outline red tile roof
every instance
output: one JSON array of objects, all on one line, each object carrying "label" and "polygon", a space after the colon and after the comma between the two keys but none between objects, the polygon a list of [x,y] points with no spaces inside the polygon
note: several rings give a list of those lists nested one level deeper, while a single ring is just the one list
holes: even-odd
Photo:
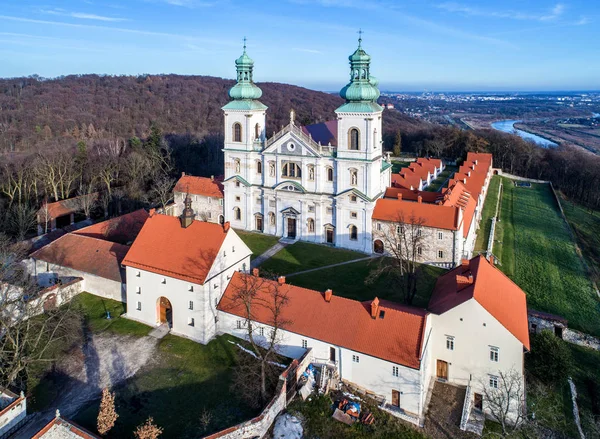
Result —
[{"label": "red tile roof", "polygon": [[386,189],[384,196],[384,198],[398,199],[398,195],[402,195],[402,200],[411,201],[418,201],[418,197],[421,196],[422,202],[425,203],[434,203],[443,199],[443,193],[438,192],[424,191],[412,190],[404,188],[391,187]]},{"label": "red tile roof", "polygon": [[227,233],[221,225],[199,221],[193,221],[191,225],[186,228],[182,227],[179,217],[155,214],[148,218],[137,238],[132,245],[123,262],[124,265],[199,284],[203,284],[220,250]]},{"label": "red tile roof", "polygon": [[337,135],[338,127],[338,123],[336,119],[332,121],[328,121],[323,123],[319,123],[305,126],[302,127],[303,132],[312,137],[315,142],[319,142],[323,145],[328,145],[330,142],[332,146],[336,146],[338,143]]},{"label": "red tile roof", "polygon": [[130,247],[124,245],[86,236],[71,234],[66,234],[55,241],[41,248],[30,255],[34,259],[69,268],[119,282],[124,282],[121,270],[121,263]]},{"label": "red tile roof", "polygon": [[184,173],[175,185],[174,192],[189,193],[191,194],[209,196],[207,197],[224,198],[223,186],[221,180],[204,177],[198,177],[187,175]]},{"label": "red tile roof", "polygon": [[459,224],[458,225],[459,213],[458,208],[453,206],[445,206],[428,203],[418,203],[384,198],[377,200],[372,218],[376,220],[397,222],[401,220],[408,223],[412,217],[423,221],[423,226],[451,230],[458,230]]},{"label": "red tile roof", "polygon": [[405,172],[401,174],[397,174],[393,173],[391,177],[392,181],[392,186],[404,188],[413,190],[414,189],[419,190],[421,183],[421,179],[412,172],[409,173]]},{"label": "red tile roof", "polygon": [[40,222],[44,221],[47,214],[48,220],[68,215],[82,211],[80,198],[90,196],[97,200],[98,196],[98,193],[91,193],[93,194],[75,197],[50,203],[46,203],[39,209],[37,214]]},{"label": "red tile roof", "polygon": [[468,153],[467,158],[454,175],[449,184],[451,186],[458,181],[462,182],[473,197],[477,199],[481,193],[483,189],[487,175],[491,168],[492,164],[492,155],[487,153]]},{"label": "red tile roof", "polygon": [[466,239],[474,217],[475,210],[477,206],[477,202],[467,190],[463,183],[457,182],[445,191],[443,203],[444,206],[453,206],[461,208],[463,213],[462,217],[463,225],[463,235]]},{"label": "red tile roof", "polygon": [[144,208],[115,218],[114,218],[94,224],[89,226],[75,231],[72,233],[124,244],[128,244],[134,241],[149,216],[148,212]]},{"label": "red tile roof", "polygon": [[438,278],[436,285],[429,303],[428,309],[435,314],[442,314],[471,299],[475,300],[494,317],[521,342],[526,349],[530,349],[529,340],[526,297],[522,290],[500,270],[490,264],[484,257],[480,255],[461,265]]},{"label": "red tile roof", "polygon": [[426,163],[433,164],[436,168],[440,169],[442,165],[442,161],[441,159],[431,158],[425,158],[421,157],[416,160],[417,163]]},{"label": "red tile roof", "polygon": [[[57,416],[32,437],[32,439],[41,439],[45,437],[60,438],[74,437],[88,439],[100,439],[100,437],[93,434],[83,428],[72,422]],[[49,430],[60,430],[60,433],[55,434],[45,435],[51,431]]]},{"label": "red tile roof", "polygon": [[[384,317],[380,318],[378,312],[376,320],[371,317],[371,301],[360,302],[336,296],[334,292],[330,302],[326,302],[323,293],[295,286],[284,284],[280,291],[288,296],[288,302],[283,309],[282,319],[290,322],[284,329],[288,331],[398,364],[417,369],[420,367],[420,357],[427,311],[379,299],[379,311],[384,311]],[[251,275],[235,272],[218,306],[219,310],[244,318],[246,314],[245,308],[235,300],[236,293],[244,287],[246,278],[252,278]],[[264,304],[272,301],[271,291],[277,282],[263,279],[259,289],[252,319],[266,325],[272,323],[272,314]]]}]

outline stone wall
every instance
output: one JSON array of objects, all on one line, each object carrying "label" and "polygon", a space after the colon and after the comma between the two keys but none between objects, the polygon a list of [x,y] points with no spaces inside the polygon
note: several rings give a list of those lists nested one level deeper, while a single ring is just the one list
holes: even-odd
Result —
[{"label": "stone wall", "polygon": [[[269,430],[272,424],[281,411],[287,407],[288,393],[288,380],[292,386],[312,361],[312,349],[309,348],[304,355],[298,360],[293,360],[292,364],[280,375],[278,387],[274,397],[260,415],[253,419],[205,437],[205,439],[238,439],[263,438]],[[287,376],[291,373],[295,374],[295,377]]]}]

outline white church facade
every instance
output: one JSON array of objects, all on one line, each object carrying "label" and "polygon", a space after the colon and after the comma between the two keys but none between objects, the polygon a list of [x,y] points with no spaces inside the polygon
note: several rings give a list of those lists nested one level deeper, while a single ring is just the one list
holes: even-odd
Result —
[{"label": "white church facade", "polygon": [[376,79],[369,74],[370,58],[360,46],[350,57],[351,82],[340,92],[347,102],[336,110],[337,119],[332,122],[305,127],[297,126],[292,110],[289,125],[267,141],[265,133],[267,107],[258,100],[263,93],[253,82],[253,62],[245,52],[236,62],[237,83],[228,93],[233,100],[223,107],[225,123],[225,138],[224,215],[234,228],[261,232],[289,239],[330,244],[369,253],[372,251],[372,216],[376,200],[382,197],[391,180],[391,164],[384,160],[382,145],[382,108],[376,102],[379,95]]}]

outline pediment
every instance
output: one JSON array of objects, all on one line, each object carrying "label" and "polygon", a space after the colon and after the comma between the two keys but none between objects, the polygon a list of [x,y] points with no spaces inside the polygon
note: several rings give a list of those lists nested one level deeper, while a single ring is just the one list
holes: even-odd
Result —
[{"label": "pediment", "polygon": [[293,131],[289,131],[285,133],[272,144],[267,147],[263,152],[263,154],[281,154],[302,157],[320,157],[320,154],[311,146],[307,144],[302,137]]},{"label": "pediment", "polygon": [[300,215],[300,212],[295,209],[296,208],[290,207],[288,207],[282,210],[281,209],[281,213],[291,215]]},{"label": "pediment", "polygon": [[305,188],[300,184],[296,182],[287,180],[289,181],[284,181],[278,184],[274,187],[275,190],[301,193],[305,193],[307,192]]}]

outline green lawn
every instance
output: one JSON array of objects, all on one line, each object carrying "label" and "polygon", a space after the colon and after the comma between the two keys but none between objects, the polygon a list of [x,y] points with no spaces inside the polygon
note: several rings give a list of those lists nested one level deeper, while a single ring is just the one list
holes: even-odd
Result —
[{"label": "green lawn", "polygon": [[450,165],[447,165],[440,175],[434,180],[431,183],[425,190],[427,191],[434,192],[438,191],[446,182],[458,169],[458,167]]},{"label": "green lawn", "polygon": [[482,213],[482,217],[474,249],[475,253],[482,251],[486,251],[487,249],[488,242],[491,229],[491,221],[495,213],[499,188],[501,179],[499,176],[493,176],[491,180]]},{"label": "green lawn", "polygon": [[274,236],[260,233],[256,232],[249,232],[240,230],[236,230],[236,232],[253,253],[251,260],[263,253],[274,245],[278,242],[278,238]]},{"label": "green lawn", "polygon": [[576,236],[580,248],[591,270],[593,278],[597,284],[600,284],[600,211],[596,210],[587,209],[573,202],[571,202],[563,198],[561,201],[565,214],[570,225]]},{"label": "green lawn", "polygon": [[511,180],[504,178],[503,183],[503,193],[494,247],[494,253],[501,262],[500,268],[520,286],[527,294],[529,307],[563,316],[569,320],[569,326],[596,335],[600,335],[600,301],[593,290],[585,269],[578,255],[567,225],[560,214],[557,204],[548,185],[542,184],[532,184],[532,188],[517,188]]},{"label": "green lawn", "polygon": [[[196,438],[232,426],[256,416],[261,410],[252,409],[238,399],[230,387],[238,348],[227,341],[232,337],[224,336],[218,337],[205,346],[184,338],[168,335],[158,344],[158,357],[155,363],[139,371],[137,375],[116,389],[116,409],[119,417],[109,437],[132,437],[131,432],[149,416],[153,416],[156,424],[165,429],[160,438]],[[75,421],[94,431],[99,405],[98,400],[85,408],[75,417]],[[212,419],[205,429],[200,421],[202,413],[209,413]]]},{"label": "green lawn", "polygon": [[[373,258],[372,260],[362,261],[296,276],[288,277],[287,282],[291,284],[320,291],[331,288],[334,294],[359,301],[370,300],[376,297],[397,302],[403,302],[402,294],[393,288],[386,276],[381,277],[373,284],[369,285],[365,284],[365,280],[371,271],[375,269],[379,261]],[[427,265],[422,265],[423,271],[418,283],[418,292],[412,305],[426,307],[438,277],[447,270]]]},{"label": "green lawn", "polygon": [[366,257],[367,255],[357,252],[332,247],[324,245],[314,244],[302,242],[297,242],[286,247],[264,262],[260,268],[267,271],[275,274],[282,275],[352,260]]}]

